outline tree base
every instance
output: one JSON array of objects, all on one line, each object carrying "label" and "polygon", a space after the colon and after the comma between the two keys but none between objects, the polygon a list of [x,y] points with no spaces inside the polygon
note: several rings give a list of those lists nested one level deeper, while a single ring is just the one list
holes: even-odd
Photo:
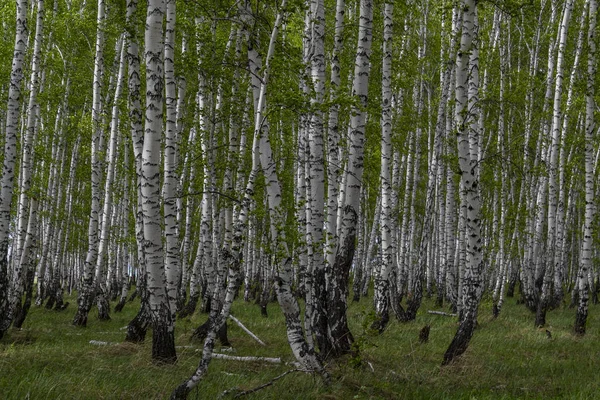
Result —
[{"label": "tree base", "polygon": [[137,297],[139,293],[138,289],[136,288],[133,292],[129,298],[128,302],[133,302]]},{"label": "tree base", "polygon": [[171,393],[170,400],[186,400],[188,395],[191,392],[188,388],[186,383],[184,383],[180,385]]},{"label": "tree base", "polygon": [[495,303],[493,304],[492,313],[494,318],[497,318],[499,316],[500,310],[500,309],[497,303]]},{"label": "tree base", "polygon": [[[193,333],[191,339],[195,339],[203,342],[206,338],[211,328],[212,328],[211,323],[211,318],[209,317],[206,322],[199,326]],[[217,333],[220,342],[222,346],[230,347],[231,345],[228,339],[227,326],[226,320],[219,329]]]},{"label": "tree base", "polygon": [[543,300],[540,300],[540,301],[537,308],[535,322],[535,327],[544,327],[546,324],[546,320],[547,306]]},{"label": "tree base", "polygon": [[145,305],[142,303],[140,310],[134,319],[128,324],[126,336],[125,341],[133,343],[139,343],[144,342],[147,331],[149,325],[148,321],[149,321]]},{"label": "tree base", "polygon": [[471,318],[465,318],[461,323],[449,347],[446,351],[444,355],[444,359],[442,363],[443,366],[451,364],[455,359],[463,354],[467,349],[473,334],[476,325],[475,321]]},{"label": "tree base", "polygon": [[25,289],[25,300],[22,306],[19,304],[13,323],[13,326],[18,329],[21,329],[23,323],[30,309],[32,303],[33,297],[33,288],[34,272],[32,269],[28,269],[26,276]]},{"label": "tree base", "polygon": [[50,294],[47,301],[45,305],[45,307],[47,310],[51,310],[54,306],[56,301],[54,294]]},{"label": "tree base", "polygon": [[585,335],[586,331],[587,312],[583,312],[580,310],[578,310],[575,321],[574,328],[573,330],[576,335],[581,336]]},{"label": "tree base", "polygon": [[177,292],[176,304],[176,308],[177,312],[181,312],[184,308],[186,305],[187,297],[187,293],[185,289],[184,288],[180,288]]},{"label": "tree base", "polygon": [[179,318],[184,318],[190,316],[195,312],[199,298],[199,294],[195,294],[195,295],[190,296],[188,303],[183,307],[179,313]]},{"label": "tree base", "polygon": [[389,313],[387,309],[386,307],[386,309],[382,311],[380,315],[378,315],[376,320],[372,323],[370,328],[375,331],[376,331],[380,334],[382,334],[385,330],[386,329],[389,322]]},{"label": "tree base", "polygon": [[80,310],[78,310],[74,317],[72,324],[77,327],[86,327],[87,325],[87,313],[83,312]]},{"label": "tree base", "polygon": [[443,292],[442,294],[440,290],[436,299],[436,307],[441,308],[443,307],[444,299]]},{"label": "tree base", "polygon": [[101,293],[97,295],[97,300],[96,298],[97,303],[98,313],[98,319],[102,321],[107,321],[111,320],[109,313],[110,313],[110,305],[106,297],[103,293]]},{"label": "tree base", "polygon": [[127,300],[127,297],[121,297],[120,300],[115,307],[114,311],[117,313],[123,312],[122,311]]},{"label": "tree base", "polygon": [[175,345],[174,334],[173,330],[163,324],[159,324],[155,323],[153,327],[152,348],[152,360],[154,364],[172,364],[176,363],[177,359]]}]

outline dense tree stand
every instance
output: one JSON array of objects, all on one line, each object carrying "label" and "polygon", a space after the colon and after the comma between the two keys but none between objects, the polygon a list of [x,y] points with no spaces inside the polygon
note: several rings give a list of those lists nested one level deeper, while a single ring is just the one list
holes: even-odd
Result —
[{"label": "dense tree stand", "polygon": [[[283,326],[296,369],[326,376],[325,363],[340,364],[362,351],[365,331],[395,338],[410,327],[412,340],[390,352],[382,335],[367,356],[402,357],[422,326],[432,321],[432,344],[452,334],[437,362],[449,365],[488,355],[466,352],[473,335],[487,335],[487,329],[477,330],[477,315],[493,321],[494,333],[518,330],[515,317],[527,316],[533,339],[563,344],[596,330],[599,277],[600,142],[596,45],[597,0],[484,0],[406,1],[340,0],[200,1],[177,14],[174,0],[127,0],[118,4],[101,0],[59,2],[44,16],[42,0],[14,0],[3,4],[4,15],[18,22],[2,21],[0,77],[0,209],[0,342],[5,345],[24,334],[65,336],[43,326],[67,318],[68,329],[88,326],[108,345],[108,331],[130,323],[117,335],[131,343],[145,342],[155,364],[176,363],[174,332],[194,321],[187,335],[207,353],[196,359],[197,372],[172,395],[182,399],[206,376],[213,346],[228,346],[228,311],[239,295],[234,310],[262,336],[274,318]],[[7,394],[39,397],[46,384],[28,385],[14,371]],[[454,326],[424,315],[426,304],[433,314],[455,317]],[[5,358],[26,358],[30,352],[11,347]],[[208,374],[206,397],[214,397],[214,380]],[[515,379],[505,386],[508,394],[519,392]],[[110,315],[137,299],[129,313]],[[129,389],[121,384],[115,397],[127,397]],[[425,326],[419,339],[425,344],[430,327]],[[471,382],[462,379],[456,395]],[[144,384],[142,398],[155,387]],[[92,385],[80,385],[85,398]],[[37,17],[40,29],[27,27]],[[354,385],[340,390],[346,398]],[[50,24],[44,37],[41,22]],[[488,307],[477,308],[483,297]],[[513,336],[503,335],[508,347]]]}]

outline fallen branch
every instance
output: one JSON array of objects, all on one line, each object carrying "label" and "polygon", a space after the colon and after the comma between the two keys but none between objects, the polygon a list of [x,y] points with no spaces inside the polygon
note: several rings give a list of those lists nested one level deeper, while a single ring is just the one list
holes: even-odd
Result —
[{"label": "fallen branch", "polygon": [[[225,354],[217,353],[213,353],[212,356],[214,358],[236,361],[256,361],[274,363],[282,363],[281,358],[264,357],[246,356],[233,356]],[[201,349],[196,349],[197,352],[202,351]]]},{"label": "fallen branch", "polygon": [[263,346],[266,346],[266,344],[259,338],[247,328],[236,318],[232,315],[230,313],[229,318],[231,319],[241,328],[250,336]]},{"label": "fallen branch", "polygon": [[367,361],[367,363],[374,374],[375,371],[373,366],[372,363]]},{"label": "fallen branch", "polygon": [[114,342],[110,342],[94,340],[90,340],[89,343],[90,344],[100,346],[115,345],[119,343]]},{"label": "fallen branch", "polygon": [[[270,381],[255,388],[248,390],[239,392],[232,397],[237,398],[254,393],[269,386],[273,385],[276,381],[293,372],[302,371],[301,369],[294,369],[287,371],[280,375],[274,378]],[[226,390],[219,395],[219,399],[240,390],[239,388],[233,388],[235,389]]]},{"label": "fallen branch", "polygon": [[458,315],[453,313],[448,313],[440,311],[438,311],[428,310],[428,313],[431,314],[446,316],[451,317],[455,317]]}]

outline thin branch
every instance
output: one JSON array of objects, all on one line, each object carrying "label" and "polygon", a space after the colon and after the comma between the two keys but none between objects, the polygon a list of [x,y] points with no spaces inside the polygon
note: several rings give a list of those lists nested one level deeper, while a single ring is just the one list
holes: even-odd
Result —
[{"label": "thin branch", "polygon": [[[270,381],[255,388],[237,393],[233,398],[239,398],[243,396],[251,394],[270,386],[274,384],[276,381],[293,372],[305,371],[301,369],[293,369],[287,371],[280,375],[274,378]],[[230,394],[231,394],[235,391],[239,391],[238,387],[233,389],[223,391],[219,397],[222,398]]]},{"label": "thin branch", "polygon": [[[256,361],[261,362],[278,363],[282,363],[281,358],[277,357],[276,358],[270,357],[243,356],[234,356],[218,353],[212,353],[212,357],[216,359],[221,359],[235,361],[247,361],[252,362]],[[195,351],[202,351],[200,348]]]},{"label": "thin branch", "polygon": [[259,338],[247,328],[236,318],[232,315],[230,313],[229,318],[231,319],[241,328],[250,336],[263,346],[266,346],[266,344]]},{"label": "thin branch", "polygon": [[455,317],[458,315],[453,313],[448,313],[440,311],[428,310],[428,313],[431,314],[446,316],[451,317]]}]

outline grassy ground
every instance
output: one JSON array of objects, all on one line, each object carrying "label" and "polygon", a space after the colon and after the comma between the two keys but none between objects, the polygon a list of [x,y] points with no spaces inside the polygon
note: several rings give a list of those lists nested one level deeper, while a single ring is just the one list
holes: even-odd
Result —
[{"label": "grassy ground", "polygon": [[[426,300],[414,322],[402,324],[393,320],[383,336],[372,336],[363,328],[369,324],[370,299],[364,299],[358,304],[352,304],[348,312],[354,334],[361,351],[360,359],[347,358],[331,362],[328,367],[333,379],[327,387],[318,378],[298,372],[287,375],[272,386],[245,397],[249,399],[499,399],[545,398],[591,399],[600,397],[600,382],[597,378],[600,367],[600,306],[591,306],[588,333],[583,339],[571,334],[574,310],[565,308],[549,312],[547,319],[553,337],[549,340],[544,329],[533,328],[533,315],[509,298],[498,320],[491,319],[491,304],[481,305],[479,325],[469,349],[457,363],[447,367],[439,367],[444,353],[457,327],[455,318],[426,314],[434,305]],[[136,313],[139,303],[127,303],[123,313],[112,313],[110,322],[100,322],[91,313],[88,328],[73,328],[70,323],[75,310],[71,307],[61,313],[33,307],[22,331],[10,330],[0,342],[0,399],[165,399],[176,386],[193,372],[200,356],[196,350],[203,344],[190,341],[190,332],[205,319],[204,314],[177,321],[176,339],[178,346],[193,346],[178,349],[179,362],[173,366],[155,366],[150,362],[151,338],[141,345],[122,343],[125,333],[122,329]],[[284,321],[277,304],[269,304],[269,319],[262,318],[257,306],[237,301],[232,312],[268,345],[261,347],[234,324],[230,324],[229,337],[234,349],[233,355],[280,357],[286,362],[294,361],[286,341]],[[293,367],[288,365],[216,360],[210,364],[208,376],[191,394],[190,399],[215,399],[225,390],[236,388],[247,390],[263,384]],[[428,344],[419,344],[418,333],[425,324],[432,325]],[[107,346],[91,346],[90,339],[118,343]]]}]

